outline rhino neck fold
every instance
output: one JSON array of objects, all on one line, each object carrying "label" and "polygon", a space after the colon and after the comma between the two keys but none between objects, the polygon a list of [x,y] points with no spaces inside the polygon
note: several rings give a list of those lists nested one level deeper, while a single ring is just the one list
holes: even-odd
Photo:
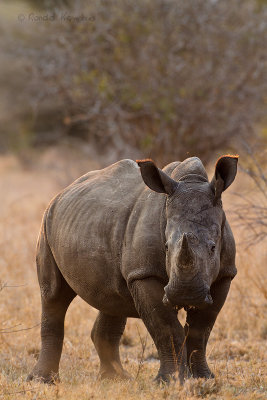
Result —
[{"label": "rhino neck fold", "polygon": [[164,202],[162,205],[161,211],[159,216],[160,220],[160,231],[161,239],[163,246],[166,242],[166,234],[165,234],[167,223],[166,206],[167,208],[167,196],[165,196]]}]

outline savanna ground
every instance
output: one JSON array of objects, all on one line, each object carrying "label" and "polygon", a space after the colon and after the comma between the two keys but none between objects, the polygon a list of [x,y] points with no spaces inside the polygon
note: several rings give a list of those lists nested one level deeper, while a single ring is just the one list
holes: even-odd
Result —
[{"label": "savanna ground", "polygon": [[[207,381],[190,379],[182,389],[176,381],[167,386],[158,386],[153,381],[159,365],[155,347],[142,322],[135,319],[129,319],[121,345],[121,356],[125,367],[131,374],[134,380],[127,382],[98,380],[98,357],[90,338],[90,333],[97,311],[78,298],[73,301],[67,313],[65,325],[65,337],[60,367],[61,383],[51,386],[35,382],[25,383],[26,377],[34,365],[40,346],[40,297],[35,265],[35,246],[43,212],[49,200],[61,189],[82,173],[97,167],[97,162],[81,158],[73,152],[63,152],[53,149],[31,158],[19,160],[10,156],[0,157],[0,183],[1,197],[0,220],[0,269],[1,273],[0,332],[0,398],[9,399],[81,399],[193,399],[197,398],[218,399],[267,399],[267,318],[266,243],[262,242],[256,246],[247,248],[242,243],[243,233],[237,225],[233,228],[238,244],[237,262],[238,274],[232,284],[229,296],[212,332],[207,351],[209,363],[216,376],[213,380]],[[241,190],[250,183],[240,174],[228,193],[224,195],[224,207],[226,211],[230,210],[235,199],[231,192]],[[179,316],[184,321],[184,316],[182,312]]]}]

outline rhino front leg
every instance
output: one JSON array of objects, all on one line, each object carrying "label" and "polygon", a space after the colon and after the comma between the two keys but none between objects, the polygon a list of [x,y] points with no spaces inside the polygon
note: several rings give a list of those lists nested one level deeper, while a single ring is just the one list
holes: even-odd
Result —
[{"label": "rhino front leg", "polygon": [[186,342],[187,348],[188,366],[194,378],[213,378],[214,374],[210,370],[206,360],[206,347],[209,336],[217,317],[217,316],[223,305],[227,296],[230,287],[231,279],[229,278],[225,278],[215,283],[211,287],[211,295],[213,299],[213,304],[202,310],[198,309],[190,309],[187,313],[187,326],[188,334]]},{"label": "rhino front leg", "polygon": [[160,368],[156,380],[159,381],[169,381],[176,371],[178,371],[180,382],[183,383],[185,375],[186,363],[186,356],[185,337],[183,328],[177,318],[177,313],[169,306],[165,306],[162,301],[164,294],[164,285],[154,278],[147,278],[149,279],[137,280],[132,283],[130,290],[135,303],[136,308],[139,314],[147,328],[157,348],[160,361]]},{"label": "rhino front leg", "polygon": [[119,343],[125,327],[126,322],[126,318],[122,317],[112,316],[99,312],[99,313],[92,329],[91,337],[100,358],[100,377],[103,379],[107,378],[112,379],[116,378],[129,379],[130,375],[123,369],[120,359],[119,350]]}]

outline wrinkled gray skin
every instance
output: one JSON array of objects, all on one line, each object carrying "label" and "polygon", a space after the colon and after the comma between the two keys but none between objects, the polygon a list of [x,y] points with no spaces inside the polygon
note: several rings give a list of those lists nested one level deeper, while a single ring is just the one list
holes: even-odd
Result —
[{"label": "wrinkled gray skin", "polygon": [[[77,180],[58,195],[50,204],[45,213],[39,238],[37,253],[37,264],[42,304],[42,317],[41,332],[42,346],[39,359],[28,379],[36,378],[49,383],[57,379],[64,334],[64,317],[70,303],[77,294],[89,304],[99,310],[91,335],[93,341],[100,358],[100,376],[104,378],[129,377],[121,364],[119,354],[119,342],[124,329],[127,317],[142,318],[157,347],[160,361],[160,368],[156,379],[166,381],[177,371],[181,382],[188,376],[209,378],[213,376],[206,362],[206,346],[209,335],[217,316],[225,301],[232,278],[236,275],[234,238],[222,208],[221,194],[232,182],[236,176],[237,156],[223,156],[217,162],[213,179],[210,183],[201,161],[195,157],[169,164],[161,172],[150,159],[137,162],[130,160],[122,160],[102,170],[90,172]],[[187,323],[184,329],[177,318],[177,309],[183,307],[187,310]]]}]

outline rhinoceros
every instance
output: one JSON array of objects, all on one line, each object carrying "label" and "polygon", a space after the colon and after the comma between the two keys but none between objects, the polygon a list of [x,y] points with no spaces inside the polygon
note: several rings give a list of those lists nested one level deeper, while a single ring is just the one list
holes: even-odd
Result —
[{"label": "rhinoceros", "polygon": [[[171,377],[178,377],[181,383],[189,376],[209,378],[214,376],[210,370],[206,360],[206,345],[217,316],[225,301],[232,280],[236,274],[234,237],[222,207],[221,195],[231,184],[236,176],[238,156],[226,155],[219,158],[216,164],[214,175],[210,183],[205,169],[199,158],[191,157],[181,162],[173,162],[160,170],[151,159],[135,161],[126,159],[100,170],[92,171],[79,178],[55,197],[45,211],[37,247],[37,267],[42,306],[41,335],[42,345],[38,361],[28,379],[34,378],[50,383],[59,378],[58,373],[64,335],[64,320],[67,309],[76,294],[99,311],[91,333],[91,337],[100,359],[100,378],[129,378],[122,366],[119,353],[119,344],[128,317],[142,319],[156,346],[160,362],[156,381],[169,381]],[[177,315],[180,308],[186,309],[187,317],[185,327],[180,323]]]}]

